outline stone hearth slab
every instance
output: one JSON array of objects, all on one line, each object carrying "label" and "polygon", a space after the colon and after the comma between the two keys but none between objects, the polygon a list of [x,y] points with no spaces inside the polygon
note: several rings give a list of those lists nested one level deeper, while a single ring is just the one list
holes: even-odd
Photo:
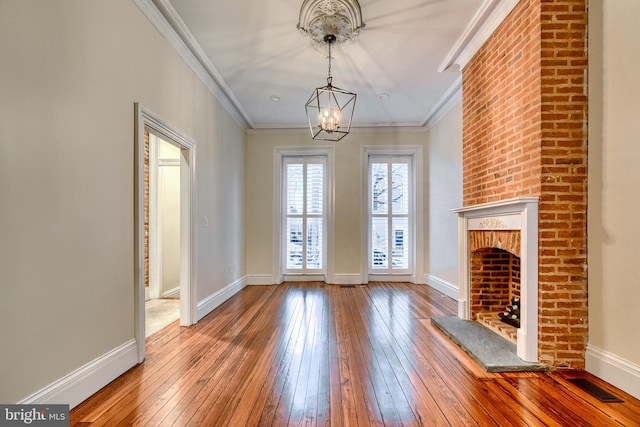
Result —
[{"label": "stone hearth slab", "polygon": [[511,372],[542,371],[546,370],[548,366],[524,361],[517,356],[516,345],[477,322],[463,320],[455,316],[445,316],[441,317],[432,317],[431,321],[465,351],[470,355],[488,372]]}]

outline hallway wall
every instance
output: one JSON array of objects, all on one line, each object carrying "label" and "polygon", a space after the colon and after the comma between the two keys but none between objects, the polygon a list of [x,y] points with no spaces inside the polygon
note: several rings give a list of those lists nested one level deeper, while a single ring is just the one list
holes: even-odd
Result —
[{"label": "hallway wall", "polygon": [[[196,141],[196,273],[197,299],[201,301],[244,276],[243,220],[244,216],[244,132],[131,0],[96,1],[68,0],[61,2],[0,0],[0,198],[2,205],[0,212],[0,282],[3,294],[0,304],[0,343],[0,403],[19,402],[51,389],[51,385],[85,366],[104,367],[104,376],[91,386],[96,389],[135,363],[134,324],[134,107],[135,101]],[[106,364],[105,359],[117,362],[115,366]]]}]

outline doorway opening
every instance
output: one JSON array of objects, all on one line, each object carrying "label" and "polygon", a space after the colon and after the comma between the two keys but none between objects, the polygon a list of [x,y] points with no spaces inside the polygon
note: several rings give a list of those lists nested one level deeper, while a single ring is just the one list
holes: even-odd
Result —
[{"label": "doorway opening", "polygon": [[180,229],[181,217],[180,202],[181,198],[180,171],[181,148],[145,129],[145,277],[145,332],[146,338],[180,318],[180,252],[181,240]]},{"label": "doorway opening", "polygon": [[[146,300],[174,300],[172,305],[179,305],[180,326],[189,326],[195,323],[195,293],[193,280],[195,269],[194,250],[195,246],[194,225],[194,184],[195,142],[188,138],[136,103],[135,108],[135,259],[134,299],[135,335],[138,351],[138,363],[144,361],[147,331]],[[149,174],[145,173],[145,146],[149,147]]]}]

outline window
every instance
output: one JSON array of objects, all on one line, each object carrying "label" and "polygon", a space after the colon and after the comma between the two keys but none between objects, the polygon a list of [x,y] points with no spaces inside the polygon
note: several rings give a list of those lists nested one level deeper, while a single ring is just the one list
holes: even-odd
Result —
[{"label": "window", "polygon": [[411,168],[412,160],[410,156],[393,157],[389,156],[373,155],[369,157],[368,191],[369,195],[369,270],[371,274],[411,273],[413,268],[411,261],[413,257],[411,240],[413,219],[413,197],[411,183]]},{"label": "window", "polygon": [[310,156],[283,157],[283,188],[284,192],[283,221],[284,236],[283,249],[283,269],[285,273],[303,274],[308,273],[323,273],[326,269],[326,214],[327,210],[326,156]]}]

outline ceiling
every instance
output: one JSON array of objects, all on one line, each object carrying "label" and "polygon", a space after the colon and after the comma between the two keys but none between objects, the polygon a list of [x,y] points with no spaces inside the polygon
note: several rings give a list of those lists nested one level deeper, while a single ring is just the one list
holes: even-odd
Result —
[{"label": "ceiling", "polygon": [[[307,125],[304,105],[315,88],[326,84],[328,66],[327,55],[316,50],[297,28],[302,0],[153,0],[156,6],[211,75],[249,128],[299,128]],[[460,79],[457,71],[438,71],[473,19],[483,9],[483,0],[361,0],[362,18],[366,25],[355,43],[333,52],[332,71],[334,86],[358,93],[353,122],[353,127],[384,126],[424,126],[451,88]]]}]

